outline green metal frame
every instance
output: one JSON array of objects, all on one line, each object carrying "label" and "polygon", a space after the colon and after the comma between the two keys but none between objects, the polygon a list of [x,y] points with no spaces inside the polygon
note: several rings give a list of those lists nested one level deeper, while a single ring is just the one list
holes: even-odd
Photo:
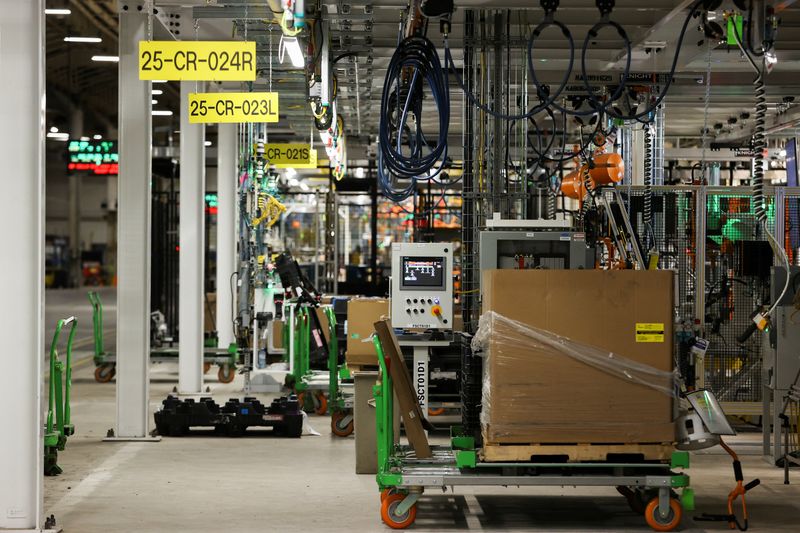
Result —
[{"label": "green metal frame", "polygon": [[[379,490],[390,488],[400,488],[403,476],[399,473],[403,463],[396,453],[399,447],[395,445],[394,430],[393,384],[389,373],[384,351],[379,339],[376,335],[373,339],[381,372],[381,379],[373,388],[376,411],[377,469],[376,479]],[[458,469],[513,468],[537,467],[580,468],[639,467],[642,464],[630,463],[617,464],[603,463],[560,463],[554,464],[532,463],[483,463],[479,462],[474,438],[463,434],[463,428],[455,426],[451,429],[451,446]],[[688,469],[690,465],[689,454],[684,451],[674,451],[668,464],[652,465],[669,472],[671,487],[675,489],[682,488],[681,501],[684,508],[688,511],[694,510],[694,491],[689,487],[690,477],[684,473],[672,473],[672,468]]]},{"label": "green metal frame", "polygon": [[[91,290],[88,294],[88,298],[92,307],[93,344],[94,352],[93,359],[95,366],[110,365],[116,365],[115,354],[106,351],[104,347],[103,306],[99,294]],[[231,369],[235,369],[238,353],[238,347],[236,343],[232,343],[227,348],[227,360],[224,364],[227,364]],[[216,349],[218,341],[214,337],[204,339],[204,348],[212,349]],[[218,353],[204,353],[204,359],[215,359],[222,356]],[[151,351],[151,356],[158,355],[165,356],[157,351]],[[218,364],[221,368],[223,364]],[[177,349],[175,351],[177,355]]]},{"label": "green metal frame", "polygon": [[[77,325],[77,319],[73,316],[58,321],[49,352],[50,362],[50,372],[48,402],[48,408],[44,436],[44,453],[45,475],[57,475],[63,471],[57,464],[57,452],[65,449],[68,437],[74,434],[75,429],[71,421],[71,408],[70,404],[72,368],[72,348]],[[70,326],[66,349],[65,361],[62,363],[59,359],[57,348],[61,333],[66,326]]]}]

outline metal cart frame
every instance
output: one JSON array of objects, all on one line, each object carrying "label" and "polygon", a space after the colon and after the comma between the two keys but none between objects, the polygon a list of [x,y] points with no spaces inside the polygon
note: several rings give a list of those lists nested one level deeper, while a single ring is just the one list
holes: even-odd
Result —
[{"label": "metal cart frame", "polygon": [[[694,510],[694,491],[689,487],[690,479],[687,474],[673,472],[674,469],[685,469],[689,467],[689,452],[679,451],[673,452],[670,463],[614,463],[602,462],[580,463],[486,463],[480,461],[473,437],[462,435],[459,427],[452,428],[450,446],[432,446],[432,458],[418,460],[410,446],[396,445],[393,429],[393,385],[380,341],[376,336],[374,340],[382,377],[373,388],[376,407],[376,422],[378,471],[376,478],[381,495],[381,516],[385,524],[394,529],[402,529],[412,525],[416,516],[416,504],[426,488],[444,489],[457,486],[602,486],[615,487],[628,498],[632,508],[637,506],[630,499],[636,497],[644,512],[647,523],[659,531],[669,531],[679,526],[682,510]],[[683,489],[679,498],[676,489]]]}]

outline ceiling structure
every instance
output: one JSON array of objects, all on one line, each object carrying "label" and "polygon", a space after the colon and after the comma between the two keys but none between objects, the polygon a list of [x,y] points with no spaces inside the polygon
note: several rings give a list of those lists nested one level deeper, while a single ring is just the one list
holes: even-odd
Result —
[{"label": "ceiling structure", "polygon": [[[323,19],[328,21],[339,91],[339,113],[345,118],[350,158],[363,160],[377,135],[381,94],[388,63],[396,45],[406,2],[402,0],[346,1],[322,0]],[[665,100],[667,142],[698,145],[705,125],[722,141],[748,138],[753,124],[754,106],[752,70],[736,48],[723,44],[708,45],[697,19],[689,23],[677,64],[675,80]],[[248,89],[277,90],[281,93],[281,121],[268,129],[274,138],[300,141],[315,137],[312,114],[306,99],[308,89],[304,71],[279,62],[277,56],[281,32],[264,0],[153,0],[162,20],[181,20],[180,26],[169,27],[177,39],[252,39],[258,43],[260,78]],[[70,17],[48,17],[48,92],[57,95],[56,102],[69,101],[90,111],[98,123],[116,123],[116,65],[91,62],[92,53],[116,53],[116,5],[112,0],[51,1],[47,7],[71,7]],[[525,93],[527,40],[534,26],[544,18],[543,10],[526,0],[456,0],[457,9],[448,39],[457,69],[462,67],[465,9],[477,9],[477,20],[486,19],[486,26],[478,28],[476,46],[486,45],[490,62],[494,45],[507,48],[512,96]],[[610,18],[624,27],[632,43],[631,72],[667,72],[674,57],[677,38],[686,16],[690,0],[618,0]],[[790,101],[800,90],[800,4],[784,0],[776,46],[777,64],[766,78],[769,109],[768,126],[781,125],[778,136],[798,135],[800,105]],[[535,42],[534,61],[537,75],[543,82],[558,85],[569,61],[569,43],[559,31],[550,27]],[[606,27],[591,42],[586,55],[586,72],[618,78],[624,68],[627,55],[619,35]],[[573,83],[580,71],[581,48],[590,28],[600,19],[594,0],[565,0],[554,16],[568,27],[575,42]],[[450,76],[451,104],[450,145],[462,146],[462,114],[464,95]],[[158,107],[173,109],[174,117],[154,117],[155,127],[165,132],[177,129],[178,86],[168,83]],[[71,31],[100,36],[104,41],[97,45],[63,43],[63,37]],[[443,38],[435,21],[430,24],[428,35],[444,58]],[[500,41],[493,37],[495,18],[499,14],[504,25]],[[435,116],[423,117],[423,125],[434,128]],[[242,84],[227,84],[220,89],[242,89]],[[710,64],[711,86],[705,85]],[[717,12],[732,5],[726,0]],[[307,9],[315,4],[307,0]]]}]

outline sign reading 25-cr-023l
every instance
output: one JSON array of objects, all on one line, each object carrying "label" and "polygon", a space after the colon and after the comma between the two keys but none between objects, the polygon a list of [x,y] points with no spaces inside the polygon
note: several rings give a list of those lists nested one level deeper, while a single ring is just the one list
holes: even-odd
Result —
[{"label": "sign reading 25-cr-023l", "polygon": [[139,41],[139,79],[146,80],[222,81],[254,81],[256,77],[256,42],[218,41]]},{"label": "sign reading 25-cr-023l", "polygon": [[262,92],[234,92],[229,93],[189,93],[189,123],[236,123],[261,122],[273,123],[279,121],[278,102],[278,93]]}]

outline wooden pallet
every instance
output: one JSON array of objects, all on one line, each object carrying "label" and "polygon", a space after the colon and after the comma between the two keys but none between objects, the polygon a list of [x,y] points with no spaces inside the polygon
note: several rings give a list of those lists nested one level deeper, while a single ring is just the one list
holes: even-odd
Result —
[{"label": "wooden pallet", "polygon": [[675,448],[674,443],[594,444],[524,444],[526,445],[484,443],[481,455],[482,461],[491,462],[584,462],[590,461],[613,462],[668,461]]}]

